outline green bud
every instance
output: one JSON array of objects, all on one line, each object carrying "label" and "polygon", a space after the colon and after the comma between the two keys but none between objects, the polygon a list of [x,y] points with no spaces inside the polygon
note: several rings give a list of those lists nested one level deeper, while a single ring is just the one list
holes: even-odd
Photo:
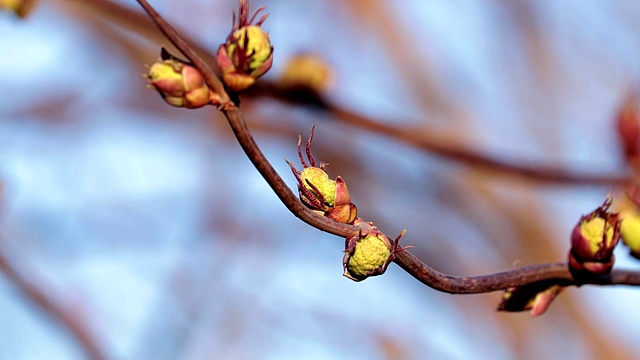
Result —
[{"label": "green bud", "polygon": [[[379,231],[372,223],[368,223],[368,227],[374,227],[365,234],[360,233],[347,237],[345,243],[345,254],[343,258],[343,275],[348,278],[354,281],[361,281],[369,277],[383,274],[386,270],[388,266],[394,259],[396,254],[413,246],[400,247],[399,242],[406,232],[405,228],[392,243],[386,235]],[[358,227],[365,222],[358,218],[352,223]]]},{"label": "green bud", "polygon": [[382,233],[372,233],[365,236],[356,235],[347,239],[347,249],[343,260],[344,276],[355,281],[361,281],[370,276],[378,275],[384,273],[390,261],[392,250],[392,245],[388,238]]}]

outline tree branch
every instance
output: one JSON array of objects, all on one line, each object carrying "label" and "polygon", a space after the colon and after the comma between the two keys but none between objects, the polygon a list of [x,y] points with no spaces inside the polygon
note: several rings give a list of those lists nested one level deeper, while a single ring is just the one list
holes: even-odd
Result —
[{"label": "tree branch", "polygon": [[631,183],[632,175],[620,174],[574,173],[558,167],[513,163],[493,158],[470,149],[442,140],[448,137],[438,130],[403,128],[386,124],[391,122],[380,120],[375,120],[344,108],[328,100],[320,94],[313,94],[290,91],[273,82],[262,81],[248,90],[247,96],[265,96],[289,103],[312,107],[325,112],[333,118],[343,123],[378,134],[387,138],[392,138],[398,141],[459,163],[525,179],[549,183],[600,186],[623,186]]},{"label": "tree branch", "polygon": [[[640,273],[621,270],[617,270],[607,276],[593,277],[576,281],[564,263],[551,263],[529,266],[493,274],[471,277],[456,277],[443,274],[430,267],[405,249],[398,253],[394,261],[408,273],[426,285],[436,290],[454,294],[466,294],[490,292],[533,283],[545,280],[555,280],[562,286],[587,284],[608,285],[640,285]],[[346,238],[362,229],[355,226],[337,222],[316,214],[304,206],[277,173],[256,144],[238,108],[234,106],[222,109],[239,143],[249,159],[271,187],[286,207],[296,216],[308,224],[326,232]],[[208,85],[213,87],[221,82],[208,66],[200,66],[203,62],[178,35],[145,0],[137,0],[172,43],[185,55],[190,54],[189,60],[203,73]],[[528,170],[521,168],[520,173],[543,178],[570,181],[585,180],[582,178],[564,174],[541,174],[534,170]],[[590,181],[594,183],[623,182],[627,180],[618,179],[594,178]],[[474,156],[456,155],[461,159],[472,162]],[[381,125],[370,126],[380,129],[386,129]],[[497,166],[497,162],[486,162]],[[405,134],[398,138],[407,139]],[[504,167],[514,169],[510,165]]]}]

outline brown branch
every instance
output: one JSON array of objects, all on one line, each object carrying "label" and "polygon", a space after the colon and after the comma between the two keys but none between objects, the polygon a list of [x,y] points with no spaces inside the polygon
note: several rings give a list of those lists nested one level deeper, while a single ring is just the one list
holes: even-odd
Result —
[{"label": "brown branch", "polygon": [[79,317],[66,309],[53,300],[50,296],[32,281],[30,281],[15,268],[3,252],[0,250],[0,271],[15,287],[22,294],[36,305],[53,320],[59,323],[70,335],[82,349],[88,358],[97,360],[106,359],[106,357],[102,351],[95,338],[93,337],[86,324],[81,321]]},{"label": "brown branch", "polygon": [[625,270],[614,270],[611,274],[603,276],[595,276],[576,280],[570,272],[566,263],[546,263],[522,267],[515,269],[486,275],[467,277],[459,277],[443,274],[423,263],[414,255],[406,251],[397,254],[394,261],[403,269],[412,276],[426,285],[436,290],[453,294],[473,294],[504,290],[511,287],[516,287],[547,280],[556,280],[555,284],[564,286],[599,285],[631,285],[636,286],[640,285],[640,272]]},{"label": "brown branch", "polygon": [[[587,284],[610,285],[640,285],[640,273],[621,270],[617,270],[608,276],[594,277],[577,281],[573,277],[564,263],[552,263],[529,266],[493,274],[471,277],[456,277],[443,274],[430,267],[408,251],[399,252],[394,261],[409,274],[433,289],[444,292],[458,294],[485,293],[533,283],[544,280],[557,280],[559,284],[566,286]],[[337,222],[316,214],[304,206],[277,173],[256,144],[238,108],[234,107],[222,109],[239,143],[249,159],[271,187],[286,207],[296,216],[308,224],[322,230],[345,238],[357,232],[359,228],[354,226]],[[185,54],[190,51],[187,45],[173,29],[169,31],[164,28],[163,32],[174,45]],[[161,30],[166,23],[151,7],[145,0],[138,0]],[[204,75],[208,85],[212,86],[214,77],[218,83],[220,81],[208,66],[200,68],[197,64],[203,62],[190,59]],[[198,56],[192,51],[194,57]]]}]

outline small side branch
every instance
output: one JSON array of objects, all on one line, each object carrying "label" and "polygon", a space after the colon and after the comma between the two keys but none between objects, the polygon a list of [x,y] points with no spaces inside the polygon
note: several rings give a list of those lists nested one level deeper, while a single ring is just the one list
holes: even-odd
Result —
[{"label": "small side branch", "polygon": [[32,281],[30,281],[15,268],[11,262],[1,250],[0,253],[0,271],[15,288],[38,307],[53,320],[59,323],[71,336],[82,349],[88,358],[96,360],[101,360],[106,358],[97,341],[88,329],[87,325],[80,320],[76,315],[66,309],[55,301],[44,291]]}]

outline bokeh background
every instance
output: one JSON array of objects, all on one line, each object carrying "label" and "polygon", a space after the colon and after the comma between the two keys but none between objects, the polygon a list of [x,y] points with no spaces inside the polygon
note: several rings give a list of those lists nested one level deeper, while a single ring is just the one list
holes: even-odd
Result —
[{"label": "bokeh background", "polygon": [[[186,110],[167,107],[140,75],[158,58],[160,45],[170,45],[153,27],[130,21],[93,0],[41,0],[25,20],[0,12],[0,177],[3,189],[0,223],[3,274],[0,278],[0,359],[82,359],[92,355],[52,310],[21,290],[15,279],[22,278],[64,312],[107,359],[554,359],[633,359],[640,351],[637,336],[639,290],[621,287],[568,289],[541,318],[495,312],[501,293],[455,296],[432,291],[392,264],[386,274],[357,284],[341,276],[343,240],[309,227],[290,214],[243,155],[223,117],[212,108]],[[265,4],[270,15],[265,25],[275,47],[275,64],[265,80],[276,81],[288,58],[304,50],[319,54],[333,67],[334,85],[326,94],[333,103],[384,123],[425,132],[438,131],[444,140],[502,160],[522,164],[559,166],[575,173],[623,174],[625,169],[618,147],[614,124],[621,103],[640,76],[640,2],[580,0],[505,1],[289,1],[252,1],[252,9]],[[440,271],[454,275],[479,275],[527,264],[565,260],[569,233],[580,216],[598,207],[612,187],[543,183],[460,164],[338,120],[323,111],[258,95],[243,100],[242,108],[259,144],[278,172],[296,186],[284,159],[296,160],[296,139],[316,124],[315,157],[330,163],[329,174],[345,177],[361,216],[391,235],[408,228],[405,244],[415,244],[414,253]],[[228,34],[236,0],[154,0],[150,2],[178,28],[213,53]],[[636,267],[623,249],[617,250],[619,266]],[[139,12],[134,0],[112,1]]]}]

